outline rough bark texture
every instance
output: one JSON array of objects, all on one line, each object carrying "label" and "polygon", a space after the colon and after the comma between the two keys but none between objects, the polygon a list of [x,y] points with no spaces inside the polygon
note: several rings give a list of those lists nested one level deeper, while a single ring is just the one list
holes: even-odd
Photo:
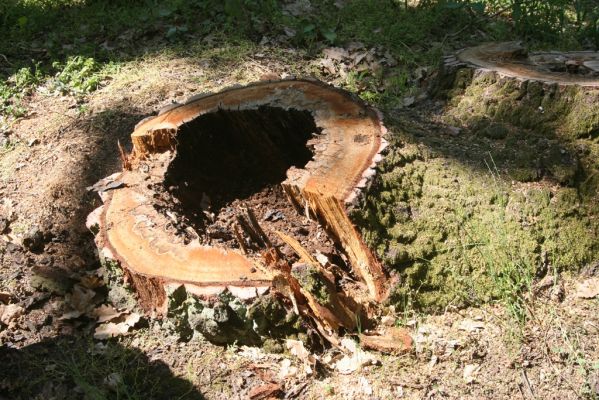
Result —
[{"label": "rough bark texture", "polygon": [[[104,255],[119,261],[143,308],[167,315],[169,294],[183,285],[185,292],[206,303],[193,312],[194,326],[203,325],[202,332],[220,331],[206,313],[218,314],[222,320],[232,321],[235,314],[230,298],[223,300],[223,292],[240,301],[253,304],[283,279],[283,284],[274,292],[292,302],[295,310],[313,316],[329,333],[341,327],[353,330],[360,307],[349,294],[338,288],[330,264],[311,258],[293,266],[272,242],[274,232],[265,232],[251,209],[240,210],[236,223],[227,234],[237,239],[238,245],[234,248],[203,243],[200,239],[214,215],[202,207],[209,199],[201,190],[212,190],[221,203],[239,194],[248,195],[246,186],[240,184],[262,175],[263,185],[281,183],[288,198],[300,214],[316,219],[345,255],[356,277],[363,281],[369,300],[382,301],[387,295],[386,277],[381,264],[373,255],[348,217],[347,208],[355,204],[362,190],[374,173],[374,168],[386,143],[383,137],[385,130],[377,113],[346,93],[315,81],[301,80],[284,80],[228,89],[216,94],[195,96],[186,103],[173,107],[139,123],[132,135],[133,152],[124,156],[126,171],[106,179],[103,193],[104,206],[91,217],[99,227],[97,242]],[[176,182],[170,190],[182,193],[180,201],[194,206],[203,219],[194,226],[180,224],[182,217],[169,211],[160,198],[169,182]],[[247,330],[245,305],[244,317],[236,323],[238,332]],[[284,181],[277,176],[290,165]],[[193,150],[183,150],[180,146],[191,145]],[[218,299],[219,306],[215,309],[212,299]],[[196,188],[185,191],[178,186]]]}]

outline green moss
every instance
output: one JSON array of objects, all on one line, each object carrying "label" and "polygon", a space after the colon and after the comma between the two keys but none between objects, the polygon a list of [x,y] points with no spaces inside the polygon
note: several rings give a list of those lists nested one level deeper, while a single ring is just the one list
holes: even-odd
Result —
[{"label": "green moss", "polygon": [[[482,115],[458,136],[439,136],[430,132],[423,134],[409,118],[391,122],[392,136],[388,154],[378,167],[379,171],[359,210],[351,216],[361,229],[367,244],[374,249],[387,268],[398,272],[402,279],[389,300],[402,308],[407,306],[428,311],[440,311],[449,305],[463,306],[498,299],[504,301],[512,315],[519,320],[525,315],[521,293],[527,289],[538,269],[549,266],[557,271],[576,270],[599,257],[599,230],[597,192],[590,188],[582,190],[586,185],[597,189],[597,181],[585,166],[595,148],[586,141],[584,151],[579,149],[579,144],[547,134],[545,130],[530,130],[504,122],[497,122],[487,115]],[[520,92],[513,97],[522,96],[522,87],[503,81],[506,93]],[[501,134],[490,136],[481,130],[494,125]],[[540,88],[534,87],[531,96],[539,96]]]},{"label": "green moss", "polygon": [[306,264],[301,264],[303,265],[295,266],[292,270],[292,275],[298,280],[301,287],[313,295],[320,304],[325,305],[331,304],[330,293],[327,283],[318,271],[317,269],[310,265]]},{"label": "green moss", "polygon": [[454,89],[448,92],[449,97],[447,121],[460,121],[467,126],[482,118],[489,118],[493,120],[551,135],[556,135],[569,139],[585,137],[592,135],[599,130],[599,92],[595,90],[586,90],[573,86],[562,87],[531,81],[520,81],[509,78],[492,79],[489,75],[495,75],[490,72],[474,75],[468,86],[464,87],[466,73],[462,68],[456,75],[453,85]]}]

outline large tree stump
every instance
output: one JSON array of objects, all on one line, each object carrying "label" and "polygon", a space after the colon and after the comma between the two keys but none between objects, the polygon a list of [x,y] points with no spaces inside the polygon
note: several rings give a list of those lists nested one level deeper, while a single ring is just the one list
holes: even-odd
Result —
[{"label": "large tree stump", "polygon": [[[562,146],[547,146],[538,148],[534,157],[538,158],[538,168],[564,184],[574,184],[580,160],[585,178],[585,192],[595,191],[599,182],[597,160],[599,151],[593,141],[599,133],[599,52],[546,52],[530,53],[517,42],[491,43],[463,50],[454,55],[445,58],[440,81],[439,91],[448,98],[446,122],[462,125],[485,132],[487,136],[502,139],[507,129],[514,127],[524,129],[553,141]],[[522,176],[513,176],[519,180],[537,180],[543,176],[522,170]],[[575,151],[582,146],[586,148],[585,152]]]},{"label": "large tree stump", "polygon": [[[377,113],[344,91],[311,80],[283,80],[227,89],[219,93],[195,96],[183,105],[177,105],[139,123],[132,134],[133,152],[123,155],[125,171],[105,181],[103,208],[95,213],[99,227],[97,241],[103,255],[118,262],[138,296],[139,304],[148,311],[167,312],[167,293],[183,285],[187,292],[205,300],[228,291],[237,299],[251,301],[274,289],[292,302],[296,310],[312,316],[328,329],[353,328],[360,307],[357,302],[382,301],[387,293],[386,275],[380,263],[373,255],[348,217],[347,209],[355,203],[374,172],[374,167],[386,143],[383,137],[385,130]],[[305,285],[310,280],[320,283],[319,289],[326,302],[313,296]],[[275,198],[287,195],[288,207]],[[339,280],[357,283],[344,288]],[[299,227],[291,229],[286,226],[293,222]]]}]

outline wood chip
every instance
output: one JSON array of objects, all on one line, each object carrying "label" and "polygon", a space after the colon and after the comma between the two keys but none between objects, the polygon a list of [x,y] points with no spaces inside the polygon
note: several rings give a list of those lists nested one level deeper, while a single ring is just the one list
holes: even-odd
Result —
[{"label": "wood chip", "polygon": [[405,329],[396,327],[388,327],[382,334],[374,335],[360,334],[360,343],[364,348],[378,351],[383,353],[396,354],[402,354],[410,351],[412,347],[413,341],[411,337]]},{"label": "wood chip", "polygon": [[268,383],[263,385],[255,387],[250,390],[249,395],[250,400],[261,400],[278,398],[279,395],[282,394],[282,389],[280,385],[275,383]]}]

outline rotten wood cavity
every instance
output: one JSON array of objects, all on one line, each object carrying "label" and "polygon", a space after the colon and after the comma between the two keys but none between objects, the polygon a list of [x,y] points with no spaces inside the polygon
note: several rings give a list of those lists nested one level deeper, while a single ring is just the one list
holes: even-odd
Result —
[{"label": "rotten wood cavity", "polygon": [[[266,107],[286,113],[308,112],[319,131],[306,142],[312,150],[311,159],[303,166],[290,166],[281,185],[289,200],[299,212],[316,219],[345,254],[354,273],[364,284],[371,300],[382,301],[388,295],[387,278],[382,266],[365,244],[359,232],[348,217],[347,209],[357,202],[362,190],[374,174],[374,168],[386,143],[380,115],[346,92],[313,80],[284,80],[231,88],[216,94],[195,96],[186,103],[169,109],[139,123],[132,134],[133,152],[123,157],[126,169],[116,178],[123,186],[105,193],[103,209],[98,213],[100,230],[97,241],[104,255],[118,261],[139,295],[140,304],[148,310],[166,311],[165,289],[184,284],[188,292],[203,297],[209,297],[225,290],[242,299],[255,297],[269,290],[278,276],[284,275],[287,287],[285,291],[296,307],[316,308],[327,329],[335,329],[341,326],[352,329],[360,307],[344,293],[337,293],[334,277],[312,258],[305,265],[292,267],[268,238],[251,209],[239,215],[236,223],[231,229],[240,248],[204,245],[195,240],[189,241],[174,233],[172,227],[177,217],[160,211],[157,205],[155,187],[163,183],[177,152],[179,135],[197,119],[219,113],[252,111],[259,112]],[[321,284],[321,289],[328,291],[329,301],[320,301],[300,283],[306,273]],[[247,234],[261,249],[261,256],[251,255],[242,233]],[[238,114],[245,119],[255,116]]]}]

